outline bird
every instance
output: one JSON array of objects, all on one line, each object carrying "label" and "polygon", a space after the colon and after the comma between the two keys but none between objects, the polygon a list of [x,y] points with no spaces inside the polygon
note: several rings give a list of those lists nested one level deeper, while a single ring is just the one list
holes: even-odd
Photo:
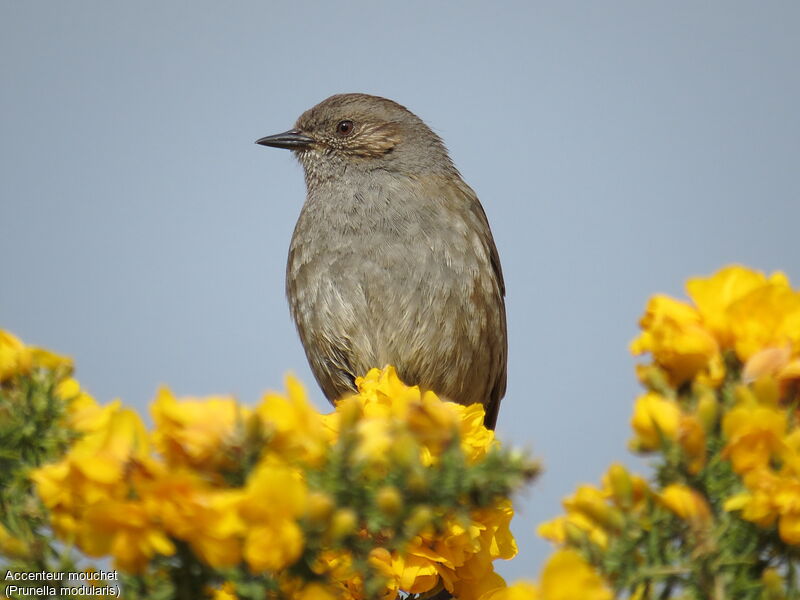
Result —
[{"label": "bird", "polygon": [[356,391],[355,380],[373,368],[393,365],[402,381],[466,406],[477,402],[485,406],[484,426],[494,429],[507,378],[507,332],[504,281],[497,248],[482,204],[455,167],[441,138],[410,110],[390,99],[361,93],[335,94],[304,112],[291,130],[257,139],[256,144],[291,150],[303,167],[307,194],[291,238],[286,273],[286,292],[292,316],[314,376],[330,403]]}]

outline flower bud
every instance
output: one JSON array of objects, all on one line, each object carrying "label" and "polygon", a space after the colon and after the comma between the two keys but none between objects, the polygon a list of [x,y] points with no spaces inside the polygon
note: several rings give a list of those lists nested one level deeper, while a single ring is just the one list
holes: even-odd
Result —
[{"label": "flower bud", "polygon": [[737,405],[754,406],[758,404],[756,396],[748,386],[744,385],[738,385],[734,390],[734,396],[735,396]]},{"label": "flower bud", "polygon": [[408,468],[419,462],[419,447],[411,435],[407,434],[403,435],[399,435],[392,446],[391,453],[395,463],[404,468]]},{"label": "flower bud", "polygon": [[620,530],[623,525],[623,517],[621,512],[617,508],[610,505],[603,496],[602,491],[592,486],[585,485],[579,487],[575,495],[563,504],[568,510],[581,513],[587,518],[594,523],[605,529]]},{"label": "flower bud", "polygon": [[669,382],[667,373],[661,368],[655,365],[636,365],[636,373],[641,383],[650,389],[659,392],[663,392],[671,388]]},{"label": "flower bud", "polygon": [[339,540],[355,532],[358,521],[356,513],[351,509],[347,508],[343,508],[337,510],[334,514],[331,523],[329,531],[334,540]]},{"label": "flower bud", "polygon": [[631,425],[636,435],[631,444],[642,450],[658,450],[663,440],[674,440],[677,436],[681,412],[677,403],[670,399],[653,392],[649,392],[636,399],[634,413],[631,419]]},{"label": "flower bud", "polygon": [[780,398],[780,389],[778,383],[774,378],[767,376],[762,376],[753,383],[753,391],[758,399],[760,404],[770,406],[777,406]]},{"label": "flower bud", "polygon": [[613,463],[608,470],[608,482],[614,499],[618,505],[624,508],[628,508],[632,506],[633,500],[633,483],[627,469],[621,463]]},{"label": "flower bud", "polygon": [[322,492],[314,492],[309,495],[306,515],[311,522],[315,524],[321,524],[327,522],[334,509],[334,501],[329,494]]},{"label": "flower bud", "polygon": [[63,401],[71,400],[80,394],[80,386],[77,380],[71,377],[69,377],[59,382],[55,388],[54,393],[56,397]]},{"label": "flower bud", "polygon": [[406,526],[410,534],[415,535],[419,533],[433,521],[434,514],[431,508],[424,505],[422,505],[417,507],[406,522]]},{"label": "flower bud", "polygon": [[706,433],[713,431],[717,424],[720,406],[715,394],[710,391],[702,392],[699,398],[696,409],[696,415]]},{"label": "flower bud", "polygon": [[0,554],[10,558],[23,559],[30,557],[30,548],[28,544],[22,540],[11,535],[5,527],[0,523]]},{"label": "flower bud", "polygon": [[763,571],[761,579],[764,586],[765,595],[764,596],[765,600],[784,600],[786,597],[785,592],[786,586],[786,582],[777,570],[773,568],[768,568]]},{"label": "flower bud", "polygon": [[424,473],[420,470],[416,470],[409,473],[406,483],[407,489],[414,494],[421,495],[427,493],[428,489],[428,482]]},{"label": "flower bud", "polygon": [[341,400],[336,406],[336,410],[340,415],[340,425],[341,431],[345,431],[351,429],[360,419],[362,415],[362,407],[357,398],[355,397],[349,397]]},{"label": "flower bud", "polygon": [[693,529],[703,529],[711,525],[713,518],[711,509],[706,500],[699,492],[687,486],[680,484],[669,484],[660,495],[660,500],[665,507],[689,524]]},{"label": "flower bud", "polygon": [[705,466],[706,458],[706,437],[705,432],[699,419],[693,415],[682,415],[680,425],[679,442],[688,460],[688,469],[690,473],[697,474]]},{"label": "flower bud", "polygon": [[403,500],[402,496],[397,488],[388,484],[379,489],[376,495],[376,502],[378,507],[383,514],[389,517],[395,517],[400,514],[403,508]]},{"label": "flower bud", "polygon": [[587,533],[580,527],[574,523],[567,520],[564,524],[564,533],[567,543],[572,546],[581,547],[585,545],[588,538]]}]

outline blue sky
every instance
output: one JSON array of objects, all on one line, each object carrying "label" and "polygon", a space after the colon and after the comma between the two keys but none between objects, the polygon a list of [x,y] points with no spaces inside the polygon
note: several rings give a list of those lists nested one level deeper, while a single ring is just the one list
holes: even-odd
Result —
[{"label": "blue sky", "polygon": [[233,393],[251,404],[292,370],[305,382],[319,407],[325,407],[290,321],[283,290],[286,250],[304,195],[301,169],[288,153],[256,146],[254,139],[289,128],[302,111],[336,92],[367,92],[393,98],[417,113],[442,136],[465,179],[478,192],[491,222],[506,276],[510,343],[509,386],[497,426],[502,439],[531,448],[544,461],[546,473],[519,501],[514,526],[521,555],[498,569],[511,579],[536,574],[550,547],[534,535],[534,526],[560,512],[559,500],[581,482],[595,482],[613,459],[647,469],[626,452],[632,402],[638,390],[627,345],[650,293],[681,294],[684,280],[736,261],[765,271],[782,270],[800,285],[800,36],[800,5],[794,2],[610,3],[346,2],[16,2],[0,0],[0,325],[27,340],[75,356],[80,381],[103,402],[117,397],[144,410],[159,384],[167,383],[179,394]]}]

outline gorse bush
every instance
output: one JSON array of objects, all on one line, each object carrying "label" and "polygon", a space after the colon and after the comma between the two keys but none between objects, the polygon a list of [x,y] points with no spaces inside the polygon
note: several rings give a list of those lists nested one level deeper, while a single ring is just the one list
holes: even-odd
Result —
[{"label": "gorse bush", "polygon": [[800,430],[798,415],[800,371],[800,297],[780,272],[769,277],[735,265],[706,278],[690,279],[686,285],[690,303],[659,295],[652,298],[640,323],[643,332],[630,346],[634,354],[649,354],[653,361],[636,368],[646,392],[635,400],[632,422],[632,451],[655,456],[652,481],[631,475],[621,464],[613,465],[604,476],[602,487],[582,486],[563,503],[567,514],[539,527],[540,534],[562,546],[580,552],[606,580],[609,593],[596,597],[625,597],[650,600],[672,598],[754,600],[800,598],[797,567],[800,554]]},{"label": "gorse bush", "polygon": [[[252,409],[228,397],[177,400],[167,388],[160,390],[151,408],[155,429],[148,432],[138,415],[117,401],[102,407],[70,376],[70,361],[26,347],[8,333],[3,334],[2,409],[15,416],[35,398],[46,412],[36,418],[42,423],[32,435],[12,437],[27,428],[27,416],[7,422],[6,445],[18,479],[17,492],[4,503],[4,554],[14,560],[9,570],[74,569],[75,561],[61,556],[66,543],[90,557],[112,557],[114,567],[124,573],[125,598],[280,597],[304,598],[394,598],[400,589],[411,594],[429,594],[445,588],[462,598],[475,598],[503,583],[493,570],[494,559],[514,557],[517,548],[508,527],[513,514],[508,496],[536,474],[536,464],[518,452],[501,448],[484,424],[480,405],[464,407],[404,385],[391,367],[372,371],[357,381],[359,393],[343,400],[326,416],[312,409],[299,383],[288,377],[284,394],[269,393]],[[30,459],[20,461],[30,443],[42,446]],[[27,505],[36,506],[37,520],[23,519]],[[61,547],[47,539],[50,532],[63,542]]]},{"label": "gorse bush", "polygon": [[636,476],[621,464],[611,465],[599,486],[583,485],[564,501],[565,514],[541,525],[538,532],[558,545],[536,582],[506,585],[492,564],[517,554],[510,528],[513,494],[536,475],[537,464],[518,450],[502,447],[482,424],[483,408],[455,404],[401,383],[391,366],[358,379],[358,393],[342,400],[329,415],[312,409],[300,384],[288,377],[284,393],[268,393],[253,407],[229,397],[177,398],[164,387],[150,406],[154,428],[149,432],[138,415],[118,401],[101,406],[73,378],[70,360],[26,345],[9,333],[0,333],[0,434],[2,442],[0,550],[11,573],[94,573],[94,584],[81,597],[102,597],[114,572],[86,569],[87,559],[109,558],[120,573],[124,598],[288,598],[304,600],[395,598],[402,592],[422,599],[446,590],[462,600],[522,600],[697,599],[774,600],[800,597],[797,562],[800,557],[800,296],[780,273],[769,277],[735,265],[686,284],[690,302],[657,295],[650,300],[631,351],[651,358],[636,369],[645,390],[633,406],[631,451],[652,457],[652,476]]}]

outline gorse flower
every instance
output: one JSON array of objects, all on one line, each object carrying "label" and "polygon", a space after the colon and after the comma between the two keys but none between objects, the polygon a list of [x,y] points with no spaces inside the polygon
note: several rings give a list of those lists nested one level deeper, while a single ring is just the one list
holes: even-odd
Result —
[{"label": "gorse flower", "polygon": [[519,582],[510,586],[494,590],[483,596],[485,600],[610,600],[614,597],[612,591],[595,569],[574,550],[559,550],[552,555],[543,568],[539,585],[526,582]]},{"label": "gorse flower", "polygon": [[225,458],[225,452],[220,452],[220,448],[232,443],[238,426],[248,417],[248,411],[242,407],[231,397],[212,397],[201,399],[176,399],[168,388],[162,387],[158,392],[151,411],[155,425],[153,440],[156,449],[169,464],[185,466],[198,469],[206,468],[213,469],[220,466],[217,462]]},{"label": "gorse flower", "polygon": [[673,513],[696,529],[701,529],[710,526],[712,522],[712,514],[709,504],[699,492],[685,485],[679,484],[669,484],[659,493],[659,501]]},{"label": "gorse flower", "polygon": [[712,333],[703,326],[701,315],[690,305],[665,296],[654,296],[650,301],[645,314],[640,322],[644,332],[631,344],[631,350],[636,354],[651,352],[656,361],[668,374],[673,383],[680,384],[701,374],[706,377],[717,380],[721,366],[720,347]]},{"label": "gorse flower", "polygon": [[270,442],[270,447],[290,461],[302,461],[317,464],[325,455],[334,436],[326,424],[326,416],[319,414],[310,404],[303,386],[293,376],[287,376],[286,381],[287,394],[266,393],[256,408],[256,412]]},{"label": "gorse flower", "polygon": [[18,338],[9,332],[0,329],[0,383],[18,375],[28,375],[33,369],[40,368],[52,370],[60,369],[68,371],[72,369],[72,360],[45,349],[26,345]]},{"label": "gorse flower", "polygon": [[730,266],[710,277],[689,279],[687,290],[694,304],[685,303],[665,296],[653,296],[640,323],[644,332],[630,345],[635,354],[650,352],[658,365],[665,370],[673,384],[678,385],[696,377],[717,383],[721,382],[722,368],[720,356],[727,351],[733,351],[742,364],[763,349],[788,347],[792,356],[797,357],[800,352],[800,294],[791,288],[785,275],[777,273],[767,277],[760,273],[738,266]]},{"label": "gorse flower", "polygon": [[676,403],[654,392],[648,392],[637,399],[635,404],[634,413],[630,424],[634,430],[636,437],[632,444],[636,450],[649,451],[660,449],[665,440],[677,440],[681,418],[681,409]]},{"label": "gorse flower", "polygon": [[734,470],[740,475],[747,490],[729,498],[724,505],[727,510],[740,511],[742,518],[765,527],[772,527],[776,522],[779,537],[788,544],[800,545],[800,428],[796,411],[785,405],[786,393],[775,378],[762,378],[750,386],[739,385],[736,389],[736,404],[725,416],[722,424],[727,440],[722,454],[730,460]]}]

